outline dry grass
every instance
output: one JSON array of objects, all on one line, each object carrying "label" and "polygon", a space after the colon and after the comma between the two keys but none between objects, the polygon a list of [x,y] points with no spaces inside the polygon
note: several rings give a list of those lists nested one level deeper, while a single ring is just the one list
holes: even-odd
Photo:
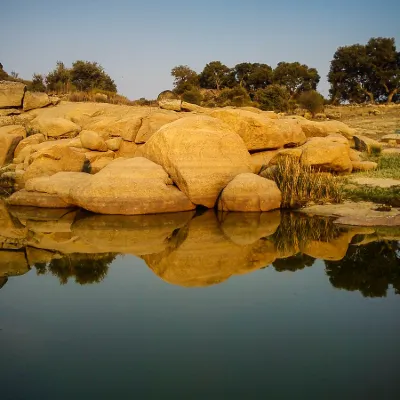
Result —
[{"label": "dry grass", "polygon": [[311,202],[320,204],[329,203],[340,203],[342,200],[342,183],[338,178],[328,173],[324,173],[313,170],[312,168],[301,165],[298,160],[292,157],[284,157],[277,165],[264,171],[263,176],[268,179],[274,180],[282,193],[282,208],[299,208]]},{"label": "dry grass", "polygon": [[96,91],[84,92],[76,91],[71,93],[67,95],[67,100],[73,102],[94,102],[114,104],[121,105],[134,105],[134,102],[123,96],[112,92],[103,91],[95,90]]}]

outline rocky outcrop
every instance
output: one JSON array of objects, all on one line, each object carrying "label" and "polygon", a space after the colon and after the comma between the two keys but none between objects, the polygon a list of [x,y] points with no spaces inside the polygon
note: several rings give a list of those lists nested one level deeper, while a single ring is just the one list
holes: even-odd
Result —
[{"label": "rocky outcrop", "polygon": [[53,104],[52,103],[49,97],[46,93],[37,92],[33,92],[27,91],[24,96],[23,103],[23,111],[27,111],[48,106],[48,105]]},{"label": "rocky outcrop", "polygon": [[224,211],[255,212],[261,212],[268,211],[280,208],[281,202],[281,193],[275,182],[251,173],[244,173],[238,175],[226,186],[222,192],[218,202],[218,209]]},{"label": "rocky outcrop", "polygon": [[196,205],[202,205],[210,208],[214,206],[221,191],[236,175],[246,172],[252,172],[251,158],[241,138],[233,132],[231,132],[227,126],[217,119],[206,116],[192,116],[174,122],[164,126],[144,145],[141,151],[144,156],[156,163],[163,166],[180,190]]},{"label": "rocky outcrop", "polygon": [[11,126],[1,127],[0,130],[0,167],[11,162],[14,156],[14,152],[18,145],[24,138],[26,135],[25,129],[21,126],[17,125],[9,125]]},{"label": "rocky outcrop", "polygon": [[30,122],[30,128],[38,133],[42,133],[48,137],[57,137],[55,138],[64,137],[75,137],[81,131],[81,127],[69,120],[62,118],[48,118],[38,117]]},{"label": "rocky outcrop", "polygon": [[155,164],[144,158],[133,158],[135,159],[116,160],[81,184],[76,185],[70,192],[73,203],[90,211],[102,214],[121,214],[128,215],[173,212],[191,210],[195,207],[184,194],[171,184],[171,180],[161,166]]},{"label": "rocky outcrop", "polygon": [[282,148],[286,146],[297,146],[305,143],[306,138],[298,121],[291,119],[273,119],[266,116],[245,110],[235,109],[219,109],[210,113],[211,116],[219,119],[228,125],[230,129],[239,135],[243,140],[246,146],[249,151],[257,151]]},{"label": "rocky outcrop", "polygon": [[26,88],[25,84],[18,82],[0,81],[0,109],[3,108],[22,107],[23,99]]}]

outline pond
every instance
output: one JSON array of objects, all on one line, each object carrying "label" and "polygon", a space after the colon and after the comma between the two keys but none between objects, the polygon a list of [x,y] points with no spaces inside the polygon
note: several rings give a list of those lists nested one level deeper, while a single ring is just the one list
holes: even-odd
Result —
[{"label": "pond", "polygon": [[337,226],[330,220],[285,213],[218,214],[213,211],[127,217],[95,215],[79,211],[20,208],[6,209],[0,202],[0,341],[2,350],[0,366],[1,399],[266,399],[320,398],[327,399],[396,399],[400,388],[397,366],[400,348],[400,228],[362,228]]}]

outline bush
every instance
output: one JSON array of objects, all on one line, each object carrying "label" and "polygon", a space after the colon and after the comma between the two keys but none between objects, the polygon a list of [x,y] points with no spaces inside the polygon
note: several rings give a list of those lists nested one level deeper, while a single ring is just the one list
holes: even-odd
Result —
[{"label": "bush", "polygon": [[288,156],[282,158],[277,165],[267,169],[262,174],[263,177],[275,181],[282,194],[282,208],[298,208],[303,206],[310,202],[323,204],[328,202],[333,203],[340,203],[342,200],[342,186],[338,178],[328,173],[315,172],[311,167],[301,165],[299,161],[293,157]]},{"label": "bush", "polygon": [[254,96],[254,100],[260,104],[260,109],[267,111],[286,112],[293,105],[290,101],[290,95],[286,87],[279,85],[274,84],[270,85],[264,89],[260,89],[255,92]]},{"label": "bush", "polygon": [[322,112],[324,109],[324,97],[316,91],[315,90],[311,90],[301,93],[301,94],[298,99],[298,103],[299,103],[301,107],[307,110],[311,113],[313,117],[318,113]]},{"label": "bush", "polygon": [[251,99],[247,91],[239,86],[231,89],[227,88],[222,90],[216,100],[217,104],[221,106],[233,106],[240,107],[253,105]]},{"label": "bush", "polygon": [[192,89],[183,93],[181,97],[183,101],[194,104],[199,105],[200,105],[203,99],[203,97],[200,92],[197,88],[193,87]]}]

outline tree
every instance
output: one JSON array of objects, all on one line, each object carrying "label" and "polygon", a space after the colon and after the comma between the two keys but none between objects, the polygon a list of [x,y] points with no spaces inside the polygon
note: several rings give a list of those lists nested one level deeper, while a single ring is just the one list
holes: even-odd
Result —
[{"label": "tree", "polygon": [[235,107],[249,106],[252,104],[251,99],[247,91],[242,87],[238,86],[234,88],[227,88],[223,89],[219,95],[216,100],[217,104],[221,106],[237,106]]},{"label": "tree", "polygon": [[374,81],[373,85],[376,90],[382,89],[389,104],[392,100],[394,95],[399,91],[400,85],[400,52],[397,53],[394,38],[380,38],[371,38],[366,46],[366,53],[371,69],[370,79]]},{"label": "tree", "polygon": [[316,113],[322,112],[324,108],[324,98],[321,94],[314,90],[312,90],[301,93],[298,99],[298,102],[300,106],[309,111],[312,115],[314,117]]},{"label": "tree", "polygon": [[71,83],[81,91],[88,91],[94,89],[99,89],[107,91],[116,93],[117,89],[114,82],[108,74],[106,74],[102,66],[96,62],[92,62],[79,60],[73,63],[70,73],[71,79]]},{"label": "tree", "polygon": [[315,68],[309,68],[307,65],[296,62],[289,63],[285,62],[279,62],[273,73],[274,83],[285,86],[289,92],[292,99],[302,92],[310,90],[316,90],[318,84],[320,80],[320,76]]},{"label": "tree", "polygon": [[233,69],[236,81],[249,92],[254,91],[258,89],[263,88],[272,83],[273,79],[273,71],[271,67],[266,64],[252,63],[241,63],[236,65]]},{"label": "tree", "polygon": [[203,97],[198,88],[193,86],[190,90],[187,91],[182,94],[182,100],[186,102],[198,105],[200,105],[203,99]]},{"label": "tree", "polygon": [[44,92],[46,91],[46,87],[44,83],[44,79],[43,75],[35,73],[34,72],[32,79],[32,81],[30,85],[28,85],[28,90],[29,90],[33,92]]},{"label": "tree", "polygon": [[219,61],[212,61],[206,65],[199,77],[200,82],[200,86],[203,88],[220,90],[221,89],[228,86],[229,79],[232,75],[231,76],[231,71],[227,66],[223,64]]},{"label": "tree", "polygon": [[175,67],[171,70],[171,74],[174,78],[174,92],[181,95],[184,91],[191,90],[192,87],[198,86],[199,82],[199,77],[196,72],[186,65],[180,65]]},{"label": "tree", "polygon": [[255,92],[253,101],[254,100],[259,103],[262,110],[269,110],[281,112],[287,111],[289,107],[290,94],[286,87],[281,85],[273,84],[268,86],[264,89],[259,89]]},{"label": "tree", "polygon": [[47,86],[48,90],[58,92],[69,92],[71,77],[70,70],[66,68],[63,62],[57,60],[56,68],[47,75],[45,79]]}]

